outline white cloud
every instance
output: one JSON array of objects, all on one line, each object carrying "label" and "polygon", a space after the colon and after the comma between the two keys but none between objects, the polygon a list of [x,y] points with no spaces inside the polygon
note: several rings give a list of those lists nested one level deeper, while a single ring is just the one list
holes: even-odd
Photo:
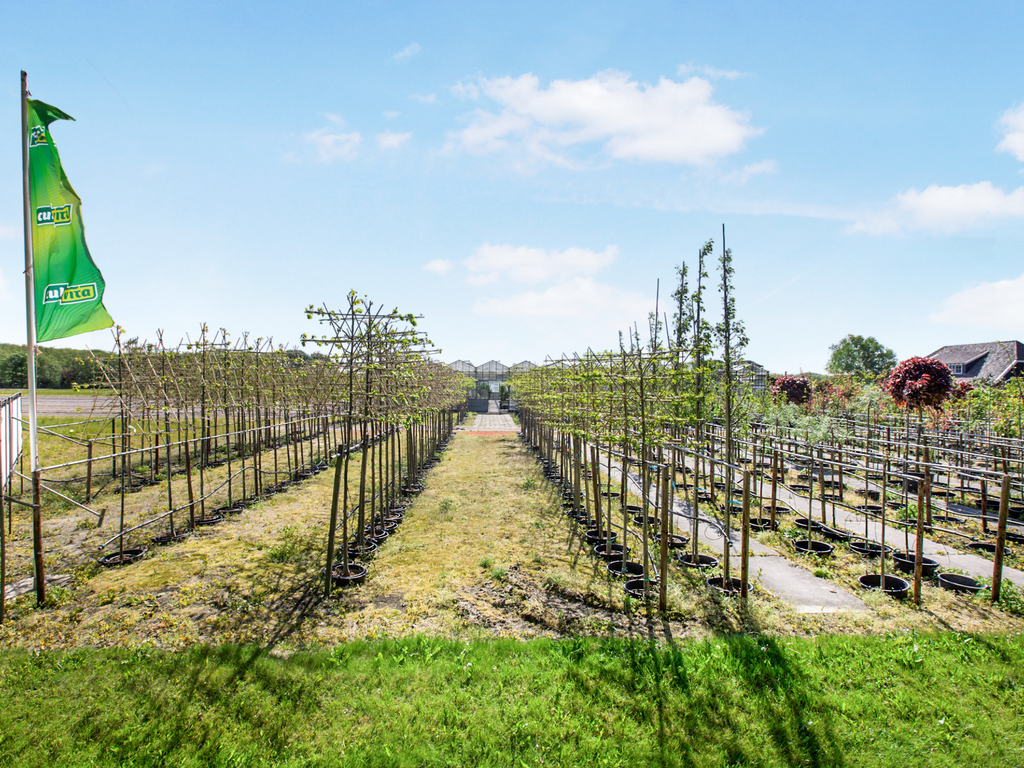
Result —
[{"label": "white cloud", "polygon": [[385,118],[392,119],[399,117],[401,113],[393,110],[383,111],[383,115]]},{"label": "white cloud", "polygon": [[339,126],[343,126],[347,125],[347,121],[341,116],[336,114],[328,113],[324,116],[328,119],[327,120],[334,124]]},{"label": "white cloud", "polygon": [[777,162],[773,160],[764,160],[744,166],[741,170],[728,174],[722,178],[722,181],[742,185],[746,184],[750,178],[760,175],[772,174],[776,173],[778,169]]},{"label": "white cloud", "polygon": [[764,131],[749,124],[749,116],[712,101],[712,83],[696,76],[680,83],[663,77],[655,85],[633,81],[628,73],[606,70],[584,81],[555,80],[545,89],[534,74],[479,80],[479,90],[499,105],[500,111],[476,110],[468,127],[450,135],[448,149],[461,148],[474,153],[486,153],[518,147],[534,160],[572,166],[573,162],[564,154],[568,148],[599,144],[603,152],[614,159],[704,165],[744,149],[746,142]]},{"label": "white cloud", "polygon": [[420,52],[422,50],[420,45],[414,42],[397,53],[393,54],[392,59],[399,63],[403,63],[413,56]]},{"label": "white cloud", "polygon": [[458,98],[476,100],[480,98],[480,89],[475,83],[461,81],[450,88],[451,93]]},{"label": "white cloud", "polygon": [[424,104],[432,104],[437,103],[437,96],[433,93],[428,94],[414,94],[409,97],[414,100]]},{"label": "white cloud", "polygon": [[317,149],[318,161],[324,163],[329,163],[339,159],[349,160],[354,159],[361,141],[361,136],[359,132],[340,133],[331,133],[329,128],[322,128],[304,135],[305,140]]},{"label": "white cloud", "polygon": [[496,245],[485,243],[477,248],[470,257],[462,262],[471,274],[466,280],[472,285],[479,286],[505,280],[521,284],[536,284],[546,282],[561,282],[577,276],[587,276],[595,274],[610,265],[618,255],[618,246],[610,245],[600,253],[584,248],[571,247],[564,250],[548,250],[526,246]]},{"label": "white cloud", "polygon": [[912,189],[896,195],[900,208],[909,215],[911,224],[913,228],[953,232],[1000,218],[1015,218],[1024,217],[1024,187],[1009,193],[993,186],[991,182],[981,182],[976,184],[952,186],[931,185],[922,192]]},{"label": "white cloud", "polygon": [[382,149],[387,149],[396,148],[400,146],[411,138],[412,132],[400,133],[386,131],[376,136],[378,146]]},{"label": "white cloud", "polygon": [[943,300],[940,310],[929,317],[933,322],[944,323],[995,331],[1004,330],[1011,334],[1019,334],[1019,329],[1024,323],[1024,274],[1017,278],[980,284],[957,293]]},{"label": "white cloud", "polygon": [[733,70],[724,70],[708,66],[696,66],[689,64],[680,65],[677,73],[680,77],[692,74],[702,74],[713,79],[724,79],[731,80],[746,76],[746,73]]},{"label": "white cloud", "polygon": [[1009,193],[986,182],[953,186],[932,185],[921,191],[911,189],[897,194],[894,208],[866,216],[852,226],[848,231],[881,234],[897,232],[904,229],[923,230],[952,233],[1004,219],[1024,218],[1024,186]]},{"label": "white cloud", "polygon": [[1004,138],[997,146],[997,151],[1009,152],[1020,161],[1024,161],[1024,103],[1014,109],[1007,110],[1001,117],[1000,121],[1004,134]]},{"label": "white cloud", "polygon": [[434,259],[422,267],[422,269],[440,275],[444,275],[452,268],[454,264],[451,260],[445,259]]},{"label": "white cloud", "polygon": [[558,318],[570,318],[588,324],[588,333],[598,330],[606,331],[627,330],[634,320],[646,318],[651,301],[642,295],[623,291],[613,286],[597,282],[592,277],[577,277],[538,291],[529,291],[513,295],[479,300],[475,303],[473,310],[475,314],[533,319]]}]

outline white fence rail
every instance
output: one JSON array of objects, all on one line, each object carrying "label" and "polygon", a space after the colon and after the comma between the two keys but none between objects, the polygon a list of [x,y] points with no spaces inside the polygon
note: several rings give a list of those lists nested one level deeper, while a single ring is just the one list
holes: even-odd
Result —
[{"label": "white fence rail", "polygon": [[9,480],[15,468],[22,451],[22,415],[21,394],[17,393],[8,397],[0,398],[0,490],[7,490]]}]

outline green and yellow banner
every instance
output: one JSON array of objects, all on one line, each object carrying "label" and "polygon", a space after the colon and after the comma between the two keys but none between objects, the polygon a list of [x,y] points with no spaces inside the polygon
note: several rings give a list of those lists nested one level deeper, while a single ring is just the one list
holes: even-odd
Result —
[{"label": "green and yellow banner", "polygon": [[81,202],[64,173],[49,127],[56,119],[74,119],[57,108],[29,98],[27,103],[30,191],[37,341],[48,341],[113,326],[113,321],[101,302],[105,284],[87,249],[81,215]]}]

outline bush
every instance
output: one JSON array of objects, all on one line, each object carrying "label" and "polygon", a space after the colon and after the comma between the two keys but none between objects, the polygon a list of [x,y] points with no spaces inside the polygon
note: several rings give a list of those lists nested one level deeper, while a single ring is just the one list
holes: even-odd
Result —
[{"label": "bush", "polygon": [[899,363],[885,380],[885,388],[899,407],[918,409],[927,407],[939,409],[951,393],[954,387],[952,373],[947,365],[936,359],[930,358],[914,357]]},{"label": "bush", "polygon": [[806,403],[810,400],[812,392],[812,385],[806,378],[784,375],[779,377],[772,383],[771,388],[772,395],[777,399],[781,395],[785,396],[787,402],[799,405]]}]

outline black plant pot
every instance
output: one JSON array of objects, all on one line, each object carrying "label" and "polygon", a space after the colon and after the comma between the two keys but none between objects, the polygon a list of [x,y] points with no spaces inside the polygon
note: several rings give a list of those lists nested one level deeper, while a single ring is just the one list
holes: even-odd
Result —
[{"label": "black plant pot", "polygon": [[[649,526],[656,526],[660,525],[660,521],[657,517],[648,515],[646,519]],[[645,518],[641,513],[640,515],[634,515],[632,519],[636,525],[643,526]]]},{"label": "black plant pot", "polygon": [[820,529],[821,534],[830,540],[838,542],[848,542],[853,538],[853,534],[851,532],[844,530],[822,525]]},{"label": "black plant pot", "polygon": [[[894,566],[902,573],[913,574],[915,570],[915,554],[902,552],[893,552],[892,557]],[[937,572],[939,566],[938,562],[930,558],[922,556],[922,577],[927,578],[933,578]]]},{"label": "black plant pot", "polygon": [[344,565],[335,565],[332,571],[332,581],[334,586],[341,587],[354,586],[363,583],[367,577],[368,573],[368,569],[366,565],[359,563],[349,563],[348,571],[348,575],[344,575]]},{"label": "black plant pot", "polygon": [[932,518],[933,522],[944,523],[959,525],[964,524],[966,521],[962,518],[950,515],[937,514],[933,514]]},{"label": "black plant pot", "polygon": [[585,532],[585,538],[588,544],[593,545],[609,541],[613,542],[617,540],[617,532],[613,531],[609,532],[606,530],[603,534],[599,534],[596,528],[590,529]]},{"label": "black plant pot", "polygon": [[[984,552],[991,554],[995,554],[997,550],[997,544],[990,542],[971,542],[967,547],[971,549]],[[1012,553],[1011,549],[1007,547],[1004,547],[1004,557],[1009,557]]]},{"label": "black plant pot", "polygon": [[678,560],[683,566],[690,567],[694,567],[702,569],[718,567],[719,560],[713,556],[702,554],[698,554],[695,559],[691,552],[679,556]]},{"label": "black plant pot", "polygon": [[631,551],[629,547],[625,547],[621,544],[615,543],[603,544],[605,543],[595,544],[592,551],[595,555],[605,561],[610,562],[628,557]]},{"label": "black plant pot", "polygon": [[795,540],[793,543],[794,548],[801,554],[812,554],[825,557],[833,555],[834,547],[826,542],[814,540]]},{"label": "black plant pot", "polygon": [[809,519],[805,517],[796,517],[793,522],[796,527],[803,529],[808,529],[818,532],[822,531],[825,528],[824,524],[819,521],[813,519]]},{"label": "black plant pot", "polygon": [[187,529],[178,529],[173,535],[168,531],[154,536],[150,539],[152,544],[160,546],[164,546],[180,542],[188,538],[191,534],[191,530]]},{"label": "black plant pot", "polygon": [[220,515],[222,516],[231,514],[232,515],[239,514],[244,511],[244,507],[239,502],[232,505],[219,508],[212,510],[212,515]]},{"label": "black plant pot", "polygon": [[364,546],[360,547],[355,543],[350,543],[347,549],[350,560],[354,558],[364,560],[369,560],[373,558],[377,551],[377,544],[367,539],[364,539]]},{"label": "black plant pot", "polygon": [[642,564],[631,561],[615,560],[608,563],[606,567],[609,573],[614,576],[623,578],[634,577],[643,577],[646,572]]},{"label": "black plant pot", "polygon": [[[881,556],[883,551],[882,545],[878,543],[861,539],[852,539],[849,545],[850,551],[867,558],[877,558]],[[886,544],[885,550],[886,554],[891,553],[894,549]]]},{"label": "black plant pot", "polygon": [[731,595],[735,595],[740,593],[742,587],[742,583],[741,579],[735,577],[731,577],[727,580],[723,577],[713,577],[706,580],[706,584],[710,587],[724,594]]},{"label": "black plant pot", "polygon": [[867,574],[859,577],[858,581],[863,588],[868,589],[878,589],[881,587],[882,591],[889,596],[898,599],[904,599],[908,596],[911,584],[908,581],[896,576],[886,574],[883,586],[880,574]]},{"label": "black plant pot", "polygon": [[854,508],[860,512],[864,512],[880,514],[883,509],[881,505],[871,504],[865,505],[859,505]]},{"label": "black plant pot", "polygon": [[99,558],[99,564],[104,567],[116,567],[131,564],[143,558],[147,552],[147,548],[143,547],[125,549],[121,552],[114,552]]},{"label": "black plant pot", "polygon": [[986,588],[974,579],[970,577],[957,574],[945,573],[938,573],[938,579],[939,585],[944,589],[960,593],[966,593],[973,594],[981,591]]},{"label": "black plant pot", "polygon": [[218,524],[222,522],[224,518],[221,514],[209,513],[207,516],[195,518],[195,524],[198,526],[210,526]]},{"label": "black plant pot", "polygon": [[[754,517],[750,519],[750,526],[752,530],[763,531],[773,530],[772,521],[770,517]],[[778,524],[776,520],[775,529]]]},{"label": "black plant pot", "polygon": [[[679,549],[684,548],[690,543],[690,538],[684,535],[678,534],[668,534],[668,545],[669,549]],[[654,532],[653,537],[656,541],[660,542],[661,539],[660,532]]]},{"label": "black plant pot", "polygon": [[1005,535],[1008,542],[1019,544],[1024,543],[1024,535],[1018,533],[1007,531]]},{"label": "black plant pot", "polygon": [[[625,592],[632,598],[641,600],[645,598],[644,585],[644,578],[626,580],[624,586]],[[651,580],[649,583],[649,589],[652,597],[656,594],[659,584],[658,580]]]}]

